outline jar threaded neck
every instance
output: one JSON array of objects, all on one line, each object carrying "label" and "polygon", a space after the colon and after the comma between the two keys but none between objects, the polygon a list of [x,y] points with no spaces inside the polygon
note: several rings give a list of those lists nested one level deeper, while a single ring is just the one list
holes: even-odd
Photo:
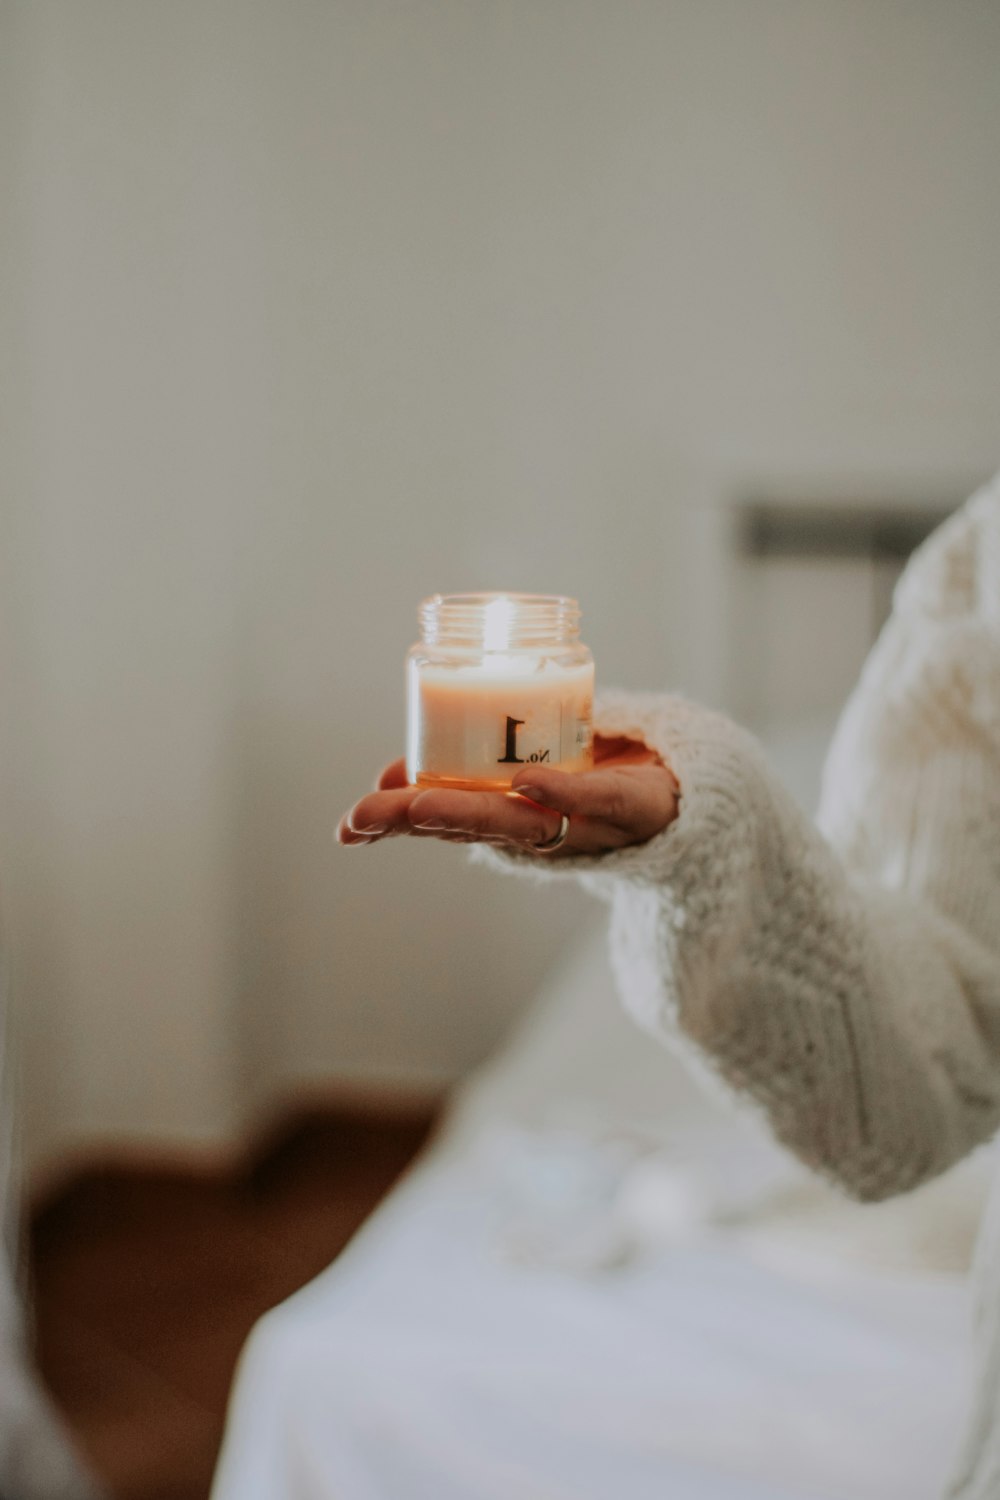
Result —
[{"label": "jar threaded neck", "polygon": [[461,648],[475,648],[487,652],[566,645],[579,639],[580,610],[577,601],[567,596],[496,593],[435,595],[421,602],[418,613],[423,644]]}]

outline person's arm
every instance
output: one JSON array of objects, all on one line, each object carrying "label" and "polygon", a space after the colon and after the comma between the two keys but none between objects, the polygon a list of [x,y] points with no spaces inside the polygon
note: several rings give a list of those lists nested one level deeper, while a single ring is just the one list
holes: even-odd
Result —
[{"label": "person's arm", "polygon": [[[755,740],[727,720],[683,700],[655,695],[605,696],[597,719],[601,766],[576,776],[545,768],[526,768],[514,779],[517,796],[408,787],[399,761],[343,821],[340,839],[358,845],[401,834],[479,843],[478,857],[543,878],[573,874],[611,900],[613,957],[623,1001],[639,1023],[682,1045],[739,1096],[754,1101],[778,1137],[801,1158],[860,1198],[876,1198],[907,1190],[948,1166],[1000,1127],[1000,481],[993,482],[920,549],[897,591],[896,608],[841,722],[829,759],[818,831],[771,775]],[[560,825],[568,814],[569,836],[557,850],[538,853]]]},{"label": "person's arm", "polygon": [[802,1159],[860,1198],[878,1198],[907,1190],[945,1169],[1000,1126],[1000,498],[989,492],[965,508],[918,556],[898,592],[896,612],[871,658],[841,723],[828,763],[818,832],[771,774],[754,739],[725,719],[679,699],[626,695],[606,701],[598,725],[606,735],[623,734],[653,747],[678,777],[681,812],[672,824],[648,842],[601,855],[550,862],[519,852],[479,851],[481,858],[547,875],[575,872],[613,902],[612,949],[622,1001],[640,1024],[681,1044],[735,1092],[755,1101],[777,1136]]}]

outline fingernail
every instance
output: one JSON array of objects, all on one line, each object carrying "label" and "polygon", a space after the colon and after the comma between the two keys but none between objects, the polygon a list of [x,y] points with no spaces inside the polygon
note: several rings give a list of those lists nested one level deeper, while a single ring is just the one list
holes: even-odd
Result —
[{"label": "fingernail", "polygon": [[443,830],[447,826],[443,819],[437,818],[429,818],[413,824],[413,826],[419,829],[431,831]]},{"label": "fingernail", "polygon": [[387,825],[384,823],[356,823],[352,821],[350,826],[352,831],[359,834],[372,835],[379,835],[384,834],[387,830]]}]

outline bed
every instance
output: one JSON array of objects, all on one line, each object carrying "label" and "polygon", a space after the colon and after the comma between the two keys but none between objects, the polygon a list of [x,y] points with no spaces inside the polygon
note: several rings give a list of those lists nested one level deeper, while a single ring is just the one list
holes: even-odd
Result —
[{"label": "bed", "polygon": [[989,1171],[978,1158],[900,1202],[861,1208],[813,1181],[749,1118],[717,1099],[665,1049],[636,1032],[617,1006],[600,933],[572,954],[510,1044],[459,1095],[436,1142],[331,1269],[259,1323],[241,1361],[212,1500],[738,1500],[931,1500],[939,1495],[957,1438],[967,1382],[965,1271]]}]

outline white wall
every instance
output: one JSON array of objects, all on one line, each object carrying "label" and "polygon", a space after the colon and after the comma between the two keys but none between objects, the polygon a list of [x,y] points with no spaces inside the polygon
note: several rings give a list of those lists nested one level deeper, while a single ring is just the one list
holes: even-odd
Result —
[{"label": "white wall", "polygon": [[488,1048],[590,907],[569,890],[545,896],[468,870],[454,850],[402,845],[343,851],[330,842],[336,816],[401,742],[401,666],[419,598],[437,589],[518,588],[577,593],[603,679],[718,694],[725,677],[725,603],[713,595],[717,502],[765,484],[932,490],[983,476],[997,461],[1000,348],[1000,8],[986,0],[326,0],[27,1],[3,6],[3,168],[9,188],[4,305],[8,430],[0,585],[4,620],[3,892],[25,1043],[26,1142],[37,1161],[68,1144],[111,1138],[216,1139],[293,1080],[356,1077],[418,1082],[455,1076]]}]

